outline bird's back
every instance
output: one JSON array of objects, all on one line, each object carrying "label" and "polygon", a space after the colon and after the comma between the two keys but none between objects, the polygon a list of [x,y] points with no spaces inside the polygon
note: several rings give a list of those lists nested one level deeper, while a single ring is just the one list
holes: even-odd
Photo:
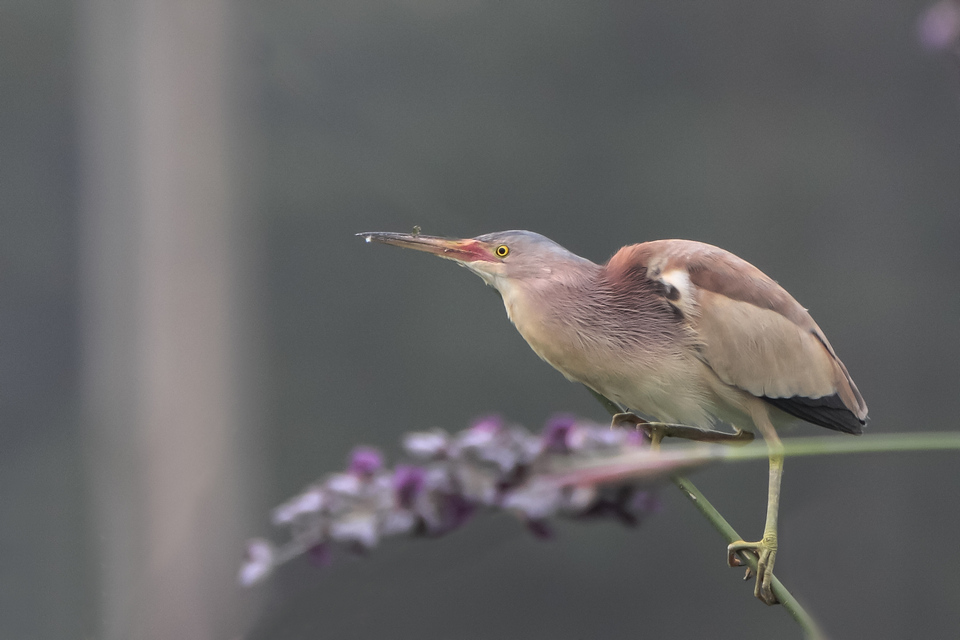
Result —
[{"label": "bird's back", "polygon": [[828,428],[851,433],[860,433],[867,414],[867,408],[855,384],[820,328],[805,309],[777,283],[752,265],[731,253],[708,244],[683,240],[662,240],[624,247],[602,269],[608,281],[626,283],[640,278],[651,286],[641,289],[673,309],[677,323],[683,326],[695,337],[697,357],[725,384],[749,393],[791,415]]}]

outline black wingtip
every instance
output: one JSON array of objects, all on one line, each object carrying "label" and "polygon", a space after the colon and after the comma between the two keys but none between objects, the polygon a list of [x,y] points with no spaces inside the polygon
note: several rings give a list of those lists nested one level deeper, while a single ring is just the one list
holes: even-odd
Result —
[{"label": "black wingtip", "polygon": [[865,422],[846,407],[838,394],[816,398],[809,398],[798,396],[787,398],[772,398],[764,396],[762,399],[786,413],[811,423],[830,429],[854,435],[862,435]]}]

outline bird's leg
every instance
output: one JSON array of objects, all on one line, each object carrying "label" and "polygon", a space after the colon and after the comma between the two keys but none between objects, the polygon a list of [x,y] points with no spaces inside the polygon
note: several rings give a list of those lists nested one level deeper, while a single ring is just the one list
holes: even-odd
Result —
[{"label": "bird's leg", "polygon": [[769,454],[769,479],[767,512],[763,538],[757,542],[736,541],[728,546],[728,565],[734,567],[743,565],[736,553],[749,550],[758,556],[757,574],[755,588],[755,596],[769,605],[777,604],[778,600],[772,591],[772,577],[778,547],[777,530],[780,489],[784,460],[782,444],[765,412],[762,416],[755,416],[755,420],[768,444]]},{"label": "bird's leg", "polygon": [[651,423],[648,426],[648,432],[651,442],[651,449],[657,452],[660,448],[660,444],[665,434],[664,425]]}]

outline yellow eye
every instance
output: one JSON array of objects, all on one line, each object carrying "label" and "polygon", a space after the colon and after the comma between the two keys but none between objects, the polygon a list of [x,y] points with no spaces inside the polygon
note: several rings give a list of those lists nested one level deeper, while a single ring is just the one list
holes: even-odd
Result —
[{"label": "yellow eye", "polygon": [[509,248],[505,245],[499,245],[495,250],[496,255],[501,258],[505,258],[509,253]]}]

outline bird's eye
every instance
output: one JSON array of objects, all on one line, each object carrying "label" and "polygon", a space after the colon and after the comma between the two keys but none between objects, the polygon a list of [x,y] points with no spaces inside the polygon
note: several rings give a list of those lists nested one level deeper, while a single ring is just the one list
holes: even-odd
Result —
[{"label": "bird's eye", "polygon": [[505,258],[509,253],[509,248],[505,245],[499,245],[495,250],[496,255],[501,258]]}]

